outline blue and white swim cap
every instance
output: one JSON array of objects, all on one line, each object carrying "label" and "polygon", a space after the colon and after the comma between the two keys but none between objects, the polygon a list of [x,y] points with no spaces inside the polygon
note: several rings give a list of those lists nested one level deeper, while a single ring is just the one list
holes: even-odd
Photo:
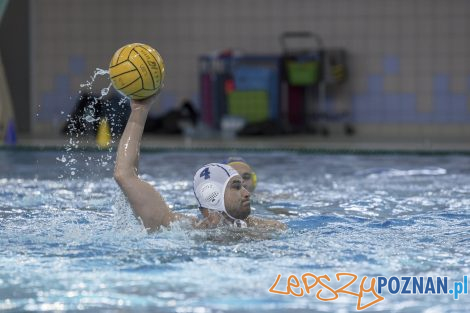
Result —
[{"label": "blue and white swim cap", "polygon": [[227,165],[218,163],[211,163],[205,165],[198,170],[197,171],[194,177],[193,184],[193,190],[200,207],[201,207],[227,213],[225,208],[224,195],[226,187],[230,179],[239,174],[233,168]]}]

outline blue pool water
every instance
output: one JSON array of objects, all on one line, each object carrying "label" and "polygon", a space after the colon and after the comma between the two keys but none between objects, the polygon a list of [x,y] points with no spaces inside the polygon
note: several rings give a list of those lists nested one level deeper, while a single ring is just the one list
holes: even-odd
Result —
[{"label": "blue pool water", "polygon": [[[341,272],[354,273],[360,277],[399,276],[448,277],[450,289],[470,273],[470,156],[361,155],[311,154],[291,152],[241,153],[258,172],[259,186],[253,198],[254,215],[282,221],[289,226],[286,232],[222,228],[213,230],[193,230],[182,224],[148,236],[133,218],[129,207],[112,177],[113,152],[10,151],[1,150],[0,158],[0,311],[11,312],[35,311],[134,312],[356,312],[357,297],[341,293],[336,301],[324,302],[316,299],[317,287],[302,297],[269,293],[278,274],[283,275],[276,289],[286,290],[286,276],[304,274],[327,275],[334,280],[335,274]],[[193,173],[201,164],[224,159],[229,153],[208,151],[143,153],[141,163],[143,177],[157,186],[175,211],[197,215],[196,203],[191,187]],[[451,295],[392,295],[385,291],[383,300],[362,312],[467,312],[470,305],[470,295],[461,295],[458,301]],[[350,287],[350,291],[359,291],[358,283]],[[332,297],[325,290],[322,297]]]}]

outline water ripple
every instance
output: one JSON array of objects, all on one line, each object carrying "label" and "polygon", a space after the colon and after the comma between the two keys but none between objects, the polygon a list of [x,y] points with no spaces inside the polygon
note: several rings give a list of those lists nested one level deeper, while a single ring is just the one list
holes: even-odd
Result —
[{"label": "water ripple", "polygon": [[[359,275],[398,275],[447,276],[454,281],[470,271],[469,207],[470,177],[465,173],[469,159],[465,157],[361,156],[326,156],[289,153],[250,154],[243,156],[252,163],[260,179],[259,187],[252,200],[256,216],[282,221],[288,225],[288,231],[270,232],[251,229],[240,230],[229,228],[194,230],[183,223],[150,235],[134,217],[128,204],[107,170],[98,165],[100,175],[87,176],[79,160],[100,160],[98,155],[74,157],[80,174],[62,180],[50,174],[61,162],[61,154],[53,152],[33,153],[43,168],[28,166],[31,155],[0,153],[0,158],[10,165],[1,167],[0,188],[0,298],[0,310],[11,311],[151,311],[174,312],[179,307],[191,312],[211,308],[211,312],[314,311],[354,312],[355,304],[352,298],[325,304],[311,298],[280,297],[267,292],[277,275],[312,273],[333,275],[341,270]],[[195,168],[209,160],[226,158],[225,153],[168,153],[144,154],[141,164],[144,179],[157,186],[175,211],[193,215],[199,215],[191,188],[192,174]],[[465,312],[470,300],[463,298],[458,303],[444,297],[396,297],[387,298],[387,303],[375,306],[378,311],[403,312],[429,312],[434,308],[439,311]]]}]

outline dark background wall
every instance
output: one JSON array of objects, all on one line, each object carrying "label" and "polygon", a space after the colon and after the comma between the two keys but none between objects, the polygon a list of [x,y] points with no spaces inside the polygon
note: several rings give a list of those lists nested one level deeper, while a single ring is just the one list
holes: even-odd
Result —
[{"label": "dark background wall", "polygon": [[0,25],[0,49],[12,98],[16,118],[17,128],[19,132],[26,133],[30,131],[30,46],[29,29],[30,25],[29,10],[30,0],[15,0],[9,2]]}]

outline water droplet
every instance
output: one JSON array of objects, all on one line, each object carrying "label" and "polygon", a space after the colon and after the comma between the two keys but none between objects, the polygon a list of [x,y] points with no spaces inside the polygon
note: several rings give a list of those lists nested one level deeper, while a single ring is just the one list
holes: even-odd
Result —
[{"label": "water droplet", "polygon": [[94,122],[99,120],[99,118],[93,118],[93,117],[89,115],[88,114],[85,118],[86,121],[90,123]]},{"label": "water droplet", "polygon": [[58,158],[55,159],[61,162],[64,163],[66,162],[66,159],[64,155],[63,154],[61,158],[56,157]]}]

